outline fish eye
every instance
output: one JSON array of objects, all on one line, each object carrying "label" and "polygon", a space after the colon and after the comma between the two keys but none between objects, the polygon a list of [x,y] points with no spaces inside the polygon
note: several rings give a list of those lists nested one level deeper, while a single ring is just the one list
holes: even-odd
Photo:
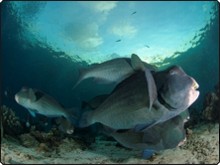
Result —
[{"label": "fish eye", "polygon": [[179,71],[179,67],[175,66],[171,67],[171,68],[169,72],[170,75],[173,75],[178,73]]},{"label": "fish eye", "polygon": [[169,73],[171,75],[177,74],[177,71],[173,69],[174,70],[170,70]]}]

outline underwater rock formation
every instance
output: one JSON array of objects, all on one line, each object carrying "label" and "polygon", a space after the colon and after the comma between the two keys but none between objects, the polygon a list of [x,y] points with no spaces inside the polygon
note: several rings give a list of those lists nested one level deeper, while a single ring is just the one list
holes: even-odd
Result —
[{"label": "underwater rock formation", "polygon": [[219,83],[215,86],[215,90],[216,91],[207,93],[204,103],[204,108],[202,113],[202,117],[204,120],[213,121],[218,121],[219,117]]},{"label": "underwater rock formation", "polygon": [[15,114],[13,110],[8,107],[4,105],[3,106],[2,105],[0,109],[1,115],[1,137],[3,137],[3,133],[5,134],[12,135],[12,136],[21,134],[23,132],[23,128],[18,118]]}]

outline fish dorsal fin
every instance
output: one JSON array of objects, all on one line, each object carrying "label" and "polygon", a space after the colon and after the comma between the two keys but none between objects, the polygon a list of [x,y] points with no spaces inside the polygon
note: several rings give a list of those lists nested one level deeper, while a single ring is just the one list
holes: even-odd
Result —
[{"label": "fish dorsal fin", "polygon": [[131,57],[131,65],[134,70],[140,70],[138,69],[144,70],[145,67],[143,63],[139,57],[135,54],[132,54]]},{"label": "fish dorsal fin", "polygon": [[148,107],[150,110],[154,102],[157,98],[157,90],[155,82],[153,77],[152,74],[148,68],[145,68],[145,75],[147,83],[148,93],[149,102],[147,106],[148,106]]}]

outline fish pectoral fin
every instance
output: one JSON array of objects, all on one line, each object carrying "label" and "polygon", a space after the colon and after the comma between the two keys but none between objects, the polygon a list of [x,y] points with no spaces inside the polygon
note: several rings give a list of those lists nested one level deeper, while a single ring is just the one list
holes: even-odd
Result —
[{"label": "fish pectoral fin", "polygon": [[153,77],[149,69],[147,68],[145,68],[145,75],[147,83],[148,93],[148,99],[149,97],[148,101],[147,106],[150,110],[154,102],[157,98],[157,90],[155,82]]},{"label": "fish pectoral fin", "polygon": [[37,111],[32,109],[28,109],[28,110],[33,117],[36,117],[35,111],[36,113]]},{"label": "fish pectoral fin", "polygon": [[143,63],[139,57],[135,54],[132,54],[131,57],[131,64],[133,69],[136,70],[141,70],[139,69],[144,70],[145,67]]}]

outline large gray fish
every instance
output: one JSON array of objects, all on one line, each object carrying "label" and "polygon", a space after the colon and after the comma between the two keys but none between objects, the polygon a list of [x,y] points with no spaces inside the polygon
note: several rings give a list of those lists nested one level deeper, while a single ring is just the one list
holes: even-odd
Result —
[{"label": "large gray fish", "polygon": [[87,108],[87,109],[91,110],[95,110],[103,101],[104,103],[104,99],[105,101],[109,95],[110,94],[102,94],[104,95],[99,95],[93,98],[87,102],[85,101],[82,102],[82,106],[81,108],[82,110]]},{"label": "large gray fish", "polygon": [[147,67],[151,70],[155,71],[156,69],[156,67],[152,65],[145,63],[147,62],[142,62],[140,58],[137,55],[133,54],[132,53],[131,58],[118,58],[114,59],[98,64],[94,64],[90,67],[86,69],[81,69],[79,75],[78,81],[76,83],[73,88],[74,88],[78,85],[84,80],[90,78],[92,78],[96,80],[96,82],[101,83],[114,83],[114,82],[118,83],[120,82],[132,74],[136,70],[141,69],[145,69],[143,68]]},{"label": "large gray fish", "polygon": [[[74,114],[73,113],[75,112],[74,109],[66,109],[52,97],[39,90],[25,87],[23,87],[17,94],[16,92],[15,98],[16,102],[22,106],[28,109],[28,110],[33,117],[37,116],[35,115],[36,113],[39,114],[44,115],[48,117],[62,117],[66,118],[69,122],[73,124],[76,122],[76,118]],[[73,130],[68,130],[67,133],[69,132],[73,132]],[[71,127],[69,126],[68,126],[69,128]]]},{"label": "large gray fish", "polygon": [[[198,85],[194,79],[186,74],[180,67],[174,66],[164,71],[155,73],[155,77],[151,76],[153,75],[147,67],[144,71],[140,70],[134,73],[126,79],[116,86],[114,90],[106,100],[97,108],[93,111],[84,112],[79,122],[79,127],[86,127],[92,124],[97,123],[102,123],[102,124],[117,130],[120,129],[129,129],[133,128],[138,131],[148,128],[158,123],[166,121],[179,114],[185,110],[197,99],[199,95],[199,91],[197,91]],[[154,79],[160,78],[160,72],[163,76],[165,81],[161,82],[161,84],[158,84],[159,88],[157,89]]]},{"label": "large gray fish", "polygon": [[184,128],[184,123],[189,119],[189,115],[188,110],[186,110],[179,115],[173,118],[162,123],[157,124],[152,127],[141,132],[136,132],[132,129],[123,131],[123,132],[119,130],[117,131],[112,130],[109,128],[103,127],[104,129],[105,134],[112,136],[115,140],[125,147],[144,151],[143,153],[143,157],[145,158],[149,158],[154,153],[162,150],[174,148],[181,145],[185,142],[186,138],[186,132]]}]

